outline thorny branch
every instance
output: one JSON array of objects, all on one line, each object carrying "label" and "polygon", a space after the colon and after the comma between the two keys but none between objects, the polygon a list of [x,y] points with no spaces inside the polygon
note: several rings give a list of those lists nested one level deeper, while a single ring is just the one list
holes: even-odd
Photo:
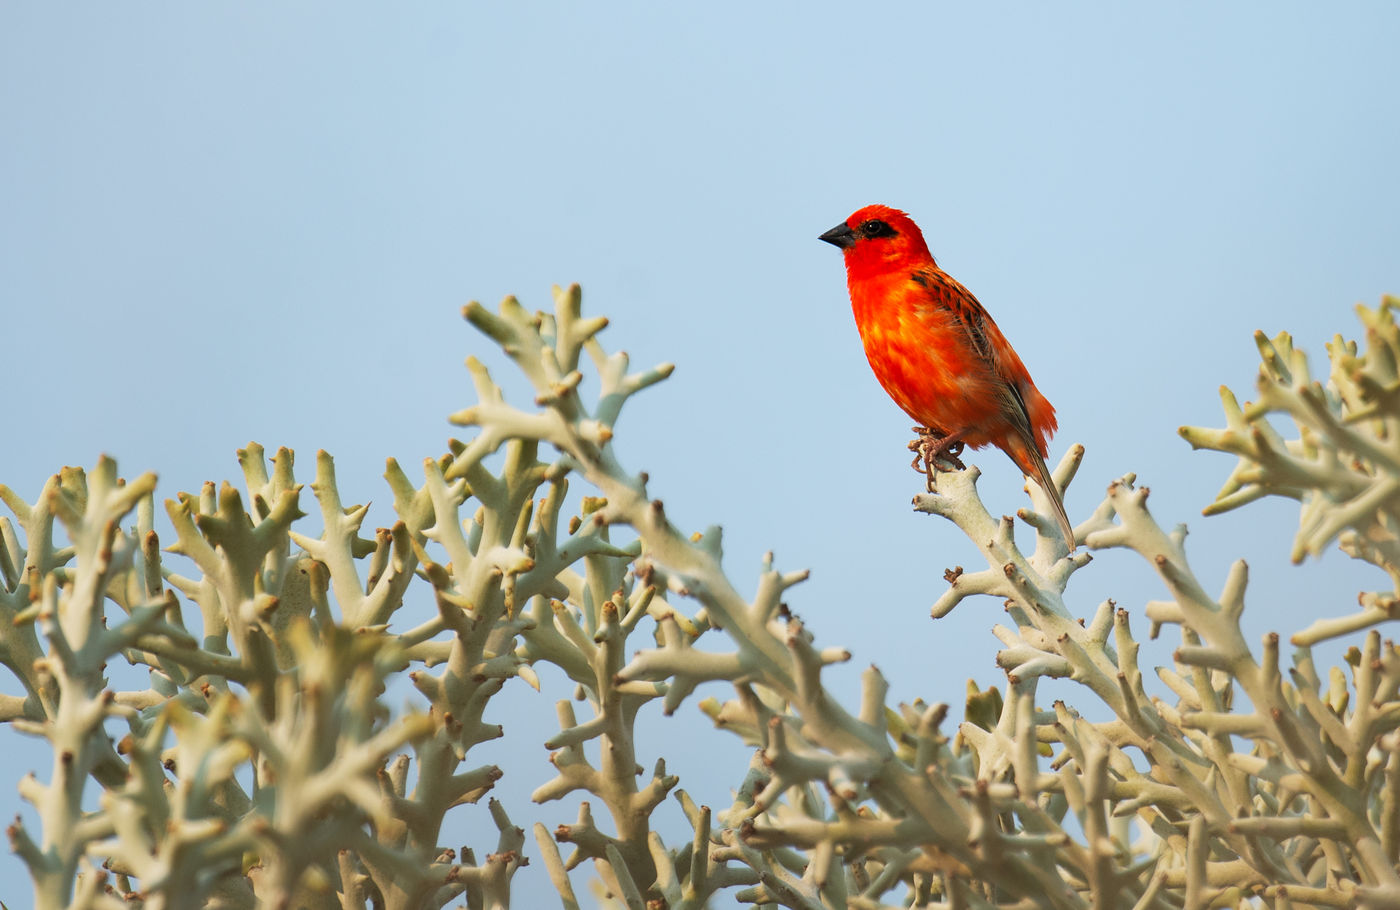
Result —
[{"label": "thorny branch", "polygon": [[[515,677],[538,689],[541,663],[557,667],[576,690],[556,703],[560,730],[548,742],[555,776],[534,790],[537,803],[586,792],[576,819],[533,829],[543,871],[567,908],[581,906],[573,879],[587,862],[612,906],[701,908],[720,898],[787,907],[1214,907],[1258,898],[1284,905],[1400,907],[1400,653],[1373,628],[1400,610],[1396,490],[1400,488],[1400,338],[1389,302],[1361,312],[1367,347],[1335,340],[1327,382],[1314,381],[1287,335],[1263,340],[1259,401],[1242,406],[1225,390],[1225,430],[1182,429],[1191,444],[1233,453],[1241,459],[1209,513],[1279,494],[1303,505],[1295,560],[1338,544],[1388,574],[1391,590],[1363,593],[1359,614],[1319,622],[1291,637],[1298,652],[1285,670],[1276,634],[1254,649],[1239,630],[1249,572],[1238,562],[1215,594],[1188,566],[1182,530],[1163,530],[1132,475],[1118,479],[1075,535],[1086,547],[1069,555],[1034,485],[1026,551],[1012,520],[993,518],[978,499],[976,467],[942,474],[914,507],[952,520],[981,550],[986,569],[949,571],[935,618],[982,594],[1004,602],[1007,619],[995,628],[1006,686],[971,690],[955,731],[945,703],[887,704],[887,683],[872,666],[852,699],[826,689],[822,670],[850,654],[821,645],[783,603],[807,573],[778,570],[767,556],[755,590],[741,593],[721,570],[721,530],[683,533],[617,456],[618,420],[629,398],[668,376],[669,365],[632,373],[626,354],[606,354],[574,288],[556,291],[554,314],[529,313],[510,297],[496,313],[473,303],[464,316],[502,349],[534,390],[530,407],[513,406],[480,361],[468,361],[478,403],[451,417],[476,435],[425,463],[420,486],[389,461],[395,524],[362,534],[367,508],[343,503],[330,456],[319,452],[313,484],[321,535],[296,530],[303,504],[290,452],[240,451],[245,490],[213,485],[165,504],[174,539],[163,552],[155,526],[154,476],[121,481],[112,462],[55,474],[33,504],[0,487],[13,519],[0,519],[0,654],[18,688],[0,698],[0,720],[51,743],[53,768],[19,785],[40,819],[37,833],[18,821],[8,830],[42,907],[217,906],[506,907],[526,850],[524,834],[494,799],[487,810],[499,837],[487,857],[440,845],[445,814],[486,795],[504,770],[469,759],[473,748],[502,734],[491,700]],[[728,682],[734,696],[698,705],[716,724],[756,748],[725,806],[697,805],[638,725],[648,707],[674,715],[701,683]],[[1066,597],[1070,580],[1099,549],[1135,551],[1159,575],[1169,598],[1144,606],[1150,633],[1180,627],[1173,666],[1143,672],[1129,609],[1108,601],[1084,611]],[[1319,673],[1310,649],[1316,642],[1366,630],[1344,668]],[[1036,704],[1043,677],[1081,686],[1096,722],[1064,703]],[[382,700],[389,681],[406,670],[422,708],[397,715]],[[118,656],[150,676],[147,690],[112,690],[104,670]],[[692,833],[668,844],[652,814],[674,797]],[[1073,446],[1054,473],[1061,488],[1073,481],[1083,450]],[[1285,440],[1268,416],[1291,418],[1299,438]]]}]

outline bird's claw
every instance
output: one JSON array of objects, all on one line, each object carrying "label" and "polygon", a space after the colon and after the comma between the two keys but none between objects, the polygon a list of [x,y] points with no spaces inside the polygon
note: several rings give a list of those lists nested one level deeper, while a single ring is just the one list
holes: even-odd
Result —
[{"label": "bird's claw", "polygon": [[916,453],[911,468],[925,475],[927,479],[927,492],[936,492],[935,475],[935,461],[941,458],[951,463],[959,470],[965,470],[966,466],[959,457],[965,446],[958,433],[944,435],[927,427],[917,426],[912,428],[919,438],[908,442],[908,449]]}]

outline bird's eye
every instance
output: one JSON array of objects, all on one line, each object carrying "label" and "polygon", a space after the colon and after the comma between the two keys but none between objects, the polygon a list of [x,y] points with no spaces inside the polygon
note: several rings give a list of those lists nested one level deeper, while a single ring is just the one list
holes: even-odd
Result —
[{"label": "bird's eye", "polygon": [[889,236],[893,236],[895,232],[888,224],[881,220],[873,219],[863,223],[860,228],[861,233],[868,238]]}]

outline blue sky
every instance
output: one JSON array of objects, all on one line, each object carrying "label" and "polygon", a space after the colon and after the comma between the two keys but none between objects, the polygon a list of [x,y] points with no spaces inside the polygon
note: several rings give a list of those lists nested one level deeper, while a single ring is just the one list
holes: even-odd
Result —
[{"label": "blue sky", "polygon": [[[877,662],[899,698],[958,699],[967,677],[993,683],[997,603],[968,603],[938,624],[927,619],[945,567],[979,558],[948,523],[909,512],[919,479],[907,469],[908,419],[884,397],[864,361],[848,306],[839,254],[815,237],[866,202],[894,204],[917,218],[942,265],[980,296],[1060,414],[1051,462],[1075,441],[1089,450],[1067,505],[1076,523],[1092,511],[1109,481],[1131,470],[1153,489],[1154,515],[1191,524],[1188,553],[1210,589],[1241,555],[1255,569],[1246,618],[1253,633],[1301,628],[1312,615],[1344,613],[1379,576],[1335,553],[1300,569],[1286,566],[1297,510],[1275,502],[1209,521],[1198,515],[1232,467],[1224,456],[1192,452],[1174,433],[1181,423],[1219,425],[1221,383],[1249,397],[1257,364],[1251,332],[1291,330],[1320,366],[1333,333],[1358,334],[1351,306],[1400,290],[1399,106],[1393,67],[1400,9],[1390,4],[973,5],[969,4],[418,4],[409,8],[311,2],[277,7],[227,3],[0,7],[0,297],[8,388],[0,480],[32,498],[50,473],[112,454],[127,476],[157,470],[164,497],[238,474],[234,451],[250,441],[296,448],[307,481],[319,447],[335,455],[345,501],[390,500],[379,476],[387,455],[412,466],[444,450],[448,414],[472,401],[463,357],[489,351],[457,312],[468,299],[548,307],[550,284],[583,283],[586,310],[613,318],[603,342],[643,363],[676,361],[675,377],[633,404],[617,429],[623,464],[647,471],[671,518],[686,529],[725,525],[727,564],[743,589],[751,585],[764,550],[814,576],[789,599],[825,645],[847,644],[856,657],[830,681],[854,701],[858,669]],[[1165,592],[1133,558],[1109,552],[1076,578],[1069,595],[1086,616],[1106,596],[1133,610]],[[567,820],[572,810],[528,805],[553,719],[552,697],[535,697],[541,733],[506,802],[518,822]],[[1008,514],[1025,502],[1016,470],[995,451],[977,455],[989,507]],[[706,782],[701,762],[681,784],[718,805],[743,768]],[[47,761],[24,750],[0,763],[6,780]],[[450,836],[488,844],[483,811]],[[689,705],[658,736],[701,723]],[[0,786],[0,816],[20,802]],[[695,749],[725,740],[700,729]]]}]

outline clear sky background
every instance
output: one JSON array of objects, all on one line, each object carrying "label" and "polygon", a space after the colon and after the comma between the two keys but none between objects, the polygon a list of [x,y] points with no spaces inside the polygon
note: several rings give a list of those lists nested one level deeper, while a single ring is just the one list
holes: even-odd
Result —
[{"label": "clear sky background", "polygon": [[[1060,413],[1051,462],[1077,441],[1089,450],[1067,507],[1082,522],[1113,478],[1136,471],[1162,523],[1189,522],[1188,554],[1209,588],[1218,589],[1230,560],[1246,557],[1254,570],[1246,615],[1252,637],[1354,609],[1357,590],[1382,584],[1380,574],[1337,553],[1297,569],[1286,563],[1297,508],[1268,502],[1222,518],[1200,518],[1233,460],[1191,450],[1175,434],[1180,424],[1220,425],[1219,385],[1250,395],[1257,364],[1251,333],[1291,330],[1319,367],[1332,334],[1358,335],[1352,305],[1400,291],[1400,107],[1394,69],[1400,7],[1388,3],[1085,4],[417,4],[303,3],[0,4],[0,329],[7,380],[0,480],[32,499],[55,470],[113,455],[126,476],[157,470],[163,496],[239,475],[234,451],[252,441],[297,449],[300,478],[310,481],[318,447],[334,454],[346,502],[377,500],[371,523],[392,521],[381,473],[386,455],[415,468],[457,432],[444,418],[473,400],[463,358],[490,348],[458,315],[462,303],[517,294],[528,308],[548,308],[550,284],[583,283],[586,310],[614,319],[602,340],[642,364],[676,361],[675,377],[634,402],[617,429],[623,464],[647,471],[672,520],[688,531],[724,524],[727,568],[749,590],[765,550],[814,576],[788,598],[824,646],[848,645],[855,659],[827,680],[853,706],[859,669],[876,662],[891,680],[893,698],[960,701],[966,678],[995,683],[997,602],[969,602],[937,624],[927,617],[948,565],[978,566],[978,554],[949,523],[909,510],[920,479],[907,468],[908,419],[884,396],[866,365],[850,314],[839,253],[815,237],[867,202],[894,204],[917,218],[941,264],[979,295]],[[572,821],[573,808],[527,802],[542,779],[558,690],[539,696],[517,683],[508,750],[482,755],[508,769],[499,791],[516,823]],[[747,756],[700,717],[691,701],[639,746],[645,761],[665,751],[697,800],[725,806]],[[1165,590],[1136,558],[1109,552],[1075,578],[1068,598],[1085,617],[1107,596],[1136,613]],[[1026,502],[1016,470],[993,450],[976,455],[988,507],[1008,514]],[[4,729],[0,781],[50,770],[45,752]],[[496,837],[483,808],[462,810],[444,839],[489,852]],[[531,840],[521,889],[544,874]],[[0,786],[0,817],[21,808],[9,784]],[[22,873],[13,857],[0,857],[0,883]],[[26,888],[2,898],[23,907]]]}]

